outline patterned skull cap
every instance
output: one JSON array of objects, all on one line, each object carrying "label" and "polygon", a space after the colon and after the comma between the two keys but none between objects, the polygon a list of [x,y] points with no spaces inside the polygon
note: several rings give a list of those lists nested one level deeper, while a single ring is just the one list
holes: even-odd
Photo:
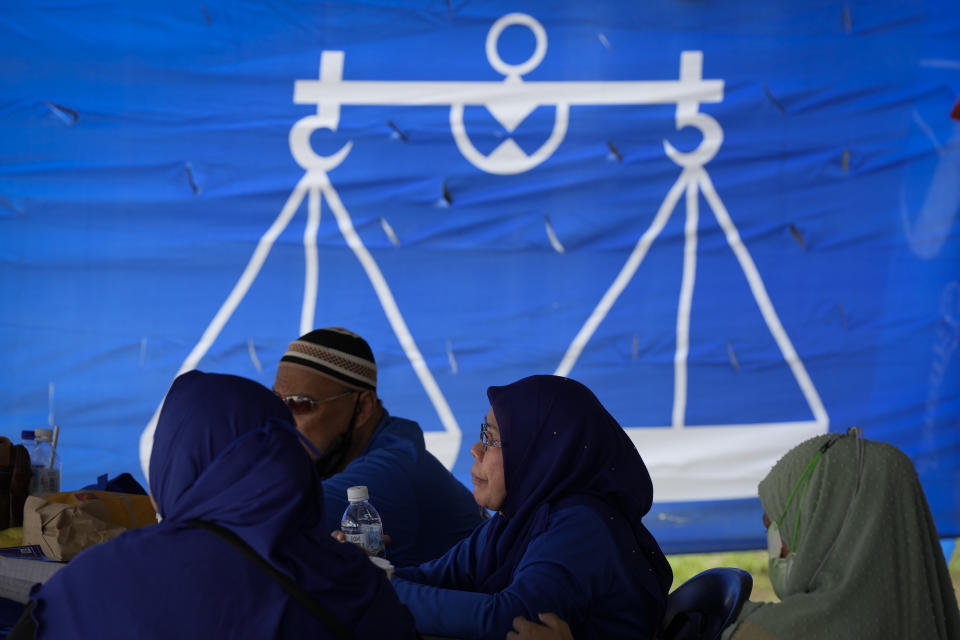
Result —
[{"label": "patterned skull cap", "polygon": [[376,391],[377,371],[372,350],[366,341],[358,335],[342,327],[316,329],[306,334],[290,344],[281,361],[308,367],[325,376],[351,389]]}]

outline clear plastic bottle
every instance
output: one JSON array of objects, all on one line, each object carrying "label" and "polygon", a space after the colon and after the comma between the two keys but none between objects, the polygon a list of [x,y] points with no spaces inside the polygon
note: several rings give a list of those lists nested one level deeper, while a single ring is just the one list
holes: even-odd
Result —
[{"label": "clear plastic bottle", "polygon": [[377,511],[369,502],[369,495],[367,487],[361,486],[348,487],[347,494],[349,504],[341,519],[341,529],[346,536],[347,541],[360,546],[368,555],[384,557],[384,547],[382,535],[382,522]]},{"label": "clear plastic bottle", "polygon": [[22,445],[26,448],[31,460],[31,479],[28,493],[31,495],[39,495],[38,490],[39,468],[44,466],[45,462],[41,461],[42,454],[37,450],[37,448],[34,430],[22,430],[21,435]]},{"label": "clear plastic bottle", "polygon": [[38,429],[34,431],[35,439],[35,445],[30,452],[33,477],[31,483],[30,495],[42,495],[52,493],[58,493],[60,489],[61,465],[60,460],[52,446],[53,430],[49,429]]}]

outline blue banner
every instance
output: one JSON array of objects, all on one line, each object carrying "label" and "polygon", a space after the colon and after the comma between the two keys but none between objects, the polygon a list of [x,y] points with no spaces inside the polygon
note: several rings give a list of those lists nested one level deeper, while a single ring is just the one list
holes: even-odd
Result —
[{"label": "blue banner", "polygon": [[0,431],[16,440],[21,429],[59,423],[65,487],[86,485],[103,472],[140,471],[159,404],[176,373],[193,368],[248,376],[270,386],[287,343],[316,326],[346,326],[368,339],[378,359],[380,396],[389,412],[421,422],[432,452],[466,481],[489,386],[536,373],[566,374],[589,385],[630,434],[652,471],[657,502],[649,524],[668,552],[761,547],[764,539],[756,485],[782,453],[806,437],[859,425],[867,437],[901,446],[916,464],[941,535],[960,535],[960,124],[947,117],[960,91],[960,16],[951,2],[672,2],[380,2],[185,3],[35,2],[0,13]]}]

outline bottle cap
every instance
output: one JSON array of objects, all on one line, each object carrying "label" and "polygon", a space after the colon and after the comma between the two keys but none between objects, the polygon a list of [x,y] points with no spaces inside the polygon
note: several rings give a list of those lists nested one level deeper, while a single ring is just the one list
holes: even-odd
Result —
[{"label": "bottle cap", "polygon": [[48,442],[52,441],[53,430],[49,429],[35,429],[35,437],[37,441],[44,441]]},{"label": "bottle cap", "polygon": [[367,486],[360,485],[347,488],[347,496],[349,502],[356,502],[370,499]]},{"label": "bottle cap", "polygon": [[21,435],[21,440],[35,440],[35,434],[33,430],[22,430]]}]

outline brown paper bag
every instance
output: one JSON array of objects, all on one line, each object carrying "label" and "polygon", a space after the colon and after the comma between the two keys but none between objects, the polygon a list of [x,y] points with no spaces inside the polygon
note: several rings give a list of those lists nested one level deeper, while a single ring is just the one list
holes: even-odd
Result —
[{"label": "brown paper bag", "polygon": [[24,508],[23,545],[38,544],[48,558],[60,561],[68,561],[88,547],[110,540],[129,528],[155,523],[155,513],[150,505],[148,497],[97,491],[78,491],[27,498]]}]

